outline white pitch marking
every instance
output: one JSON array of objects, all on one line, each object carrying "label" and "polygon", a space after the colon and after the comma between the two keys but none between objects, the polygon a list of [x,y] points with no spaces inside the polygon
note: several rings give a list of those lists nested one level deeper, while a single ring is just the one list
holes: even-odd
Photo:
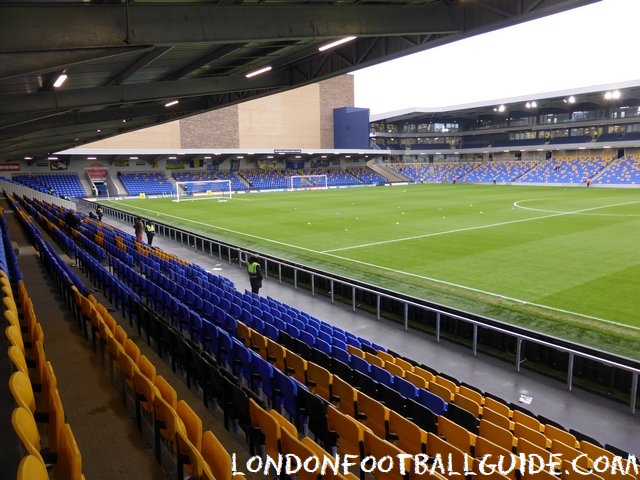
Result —
[{"label": "white pitch marking", "polygon": [[[640,331],[640,326],[636,326],[625,324],[610,320],[598,317],[571,311],[532,302],[475,288],[422,275],[395,269],[354,259],[337,255],[324,253],[333,258],[356,263],[361,265],[375,268],[416,278],[446,285],[491,296],[521,304],[542,308],[556,312],[565,313],[584,318],[603,322],[609,324]],[[325,252],[316,252],[320,254]]]},{"label": "white pitch marking", "polygon": [[[593,316],[535,303],[523,300],[454,283],[387,267],[333,254],[328,251],[323,252],[263,237],[192,220],[188,220],[188,222],[205,226],[232,233],[252,238],[271,243],[317,254],[321,254],[338,259],[376,268],[387,271],[401,274],[438,283],[503,299],[508,300],[524,305],[528,305],[568,314],[592,320],[600,321],[609,324],[640,331],[640,327],[621,323]],[[542,219],[569,214],[573,212],[563,212],[565,213],[556,214],[528,219],[504,222],[495,226],[523,221]],[[609,205],[601,207],[595,207],[583,211],[594,210],[600,208],[605,208],[619,205]],[[178,218],[184,221],[184,218],[167,214],[164,216],[172,218]],[[151,211],[151,210],[138,207],[132,207],[140,210]],[[439,234],[450,233],[455,233],[456,231],[440,232]],[[628,202],[620,205],[640,202]],[[457,231],[470,230],[468,229],[461,229]],[[480,228],[488,228],[489,226],[481,227]],[[425,236],[431,236],[431,234]]]},{"label": "white pitch marking", "polygon": [[[535,201],[539,199],[528,199],[514,202],[514,207],[524,210],[533,211],[545,213],[572,213],[554,210],[550,210],[538,208],[528,207],[521,205],[524,202]],[[640,217],[640,215],[636,214],[624,214],[602,213],[576,213],[580,215],[591,216],[620,217]],[[599,207],[597,208],[606,208],[610,206],[621,206],[619,205],[607,205],[609,206]],[[626,203],[629,204],[640,203],[639,201],[635,201]]]},{"label": "white pitch marking", "polygon": [[[546,219],[561,216],[577,214],[581,214],[585,212],[606,208],[626,205],[640,202],[635,201],[615,204],[565,212],[556,212],[546,215],[523,219],[513,220],[486,225],[482,225],[476,226],[430,233],[419,235],[362,244],[326,250],[319,253],[331,253],[335,252],[362,248],[419,239],[450,234],[491,228],[513,224]],[[518,202],[513,202],[516,207]]]}]

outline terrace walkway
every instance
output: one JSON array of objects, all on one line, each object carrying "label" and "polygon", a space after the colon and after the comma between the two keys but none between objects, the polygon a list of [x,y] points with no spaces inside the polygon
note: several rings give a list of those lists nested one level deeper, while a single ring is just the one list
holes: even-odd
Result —
[{"label": "terrace walkway", "polygon": [[[607,443],[634,454],[640,458],[640,411],[632,416],[628,406],[576,388],[568,392],[565,384],[527,370],[515,371],[515,366],[481,354],[473,356],[471,350],[448,342],[437,343],[434,337],[417,331],[405,332],[399,324],[384,320],[378,321],[373,315],[360,311],[353,312],[349,306],[341,304],[332,304],[324,297],[314,297],[308,291],[296,290],[289,284],[281,284],[275,279],[266,278],[259,295],[269,296],[334,325],[352,332],[452,376],[461,381],[497,395],[510,402],[517,403],[522,393],[533,397],[532,404],[523,406],[537,415],[541,415],[598,440],[603,444]],[[154,245],[208,270],[215,269],[215,273],[231,279],[239,290],[251,289],[246,272],[236,265],[225,263],[190,248],[156,235]],[[107,222],[126,231],[131,229],[131,225],[119,223],[110,218],[104,218]]]}]

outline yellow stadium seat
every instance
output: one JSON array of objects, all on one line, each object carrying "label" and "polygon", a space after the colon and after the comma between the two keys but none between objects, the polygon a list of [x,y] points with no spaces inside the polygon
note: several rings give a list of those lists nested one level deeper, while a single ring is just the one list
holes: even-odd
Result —
[{"label": "yellow stadium seat", "polygon": [[516,480],[521,469],[521,465],[519,457],[513,456],[511,448],[508,449],[498,445],[486,438],[480,436],[476,438],[475,451],[475,458],[482,458],[486,457],[495,461],[490,462],[495,464],[500,457],[504,458],[503,469],[508,469],[510,465],[513,467],[506,476],[512,480]]},{"label": "yellow stadium seat", "polygon": [[174,409],[176,408],[177,404],[177,393],[175,389],[171,386],[163,376],[157,375],[154,381],[154,385],[158,388],[161,397]]},{"label": "yellow stadium seat", "polygon": [[20,440],[26,452],[26,454],[34,456],[44,464],[44,460],[41,454],[41,437],[36,423],[32,413],[23,407],[19,406],[14,409],[11,415],[11,421],[13,429]]},{"label": "yellow stadium seat", "polygon": [[56,479],[65,480],[84,480],[81,455],[71,428],[69,424],[63,424],[60,435],[60,443],[58,451],[58,458],[54,468],[54,474]]},{"label": "yellow stadium seat", "polygon": [[352,455],[356,455],[359,459],[362,458],[364,447],[364,432],[367,428],[353,418],[342,413],[331,405],[327,406],[327,421],[328,429],[336,434],[338,438],[337,448],[339,453],[343,455],[347,454]]},{"label": "yellow stadium seat", "polygon": [[530,441],[540,447],[546,449],[550,446],[550,441],[541,431],[535,430],[525,425],[514,421],[514,427],[513,432],[515,436],[519,439],[524,438]]},{"label": "yellow stadium seat", "polygon": [[285,359],[286,355],[286,351],[284,347],[276,342],[267,337],[266,339],[267,343],[267,349],[266,347],[267,355],[266,360],[279,370],[284,371],[286,367],[286,363]]},{"label": "yellow stadium seat", "polygon": [[154,426],[155,420],[153,402],[155,397],[160,395],[160,392],[150,379],[139,370],[135,370],[133,380],[136,398],[136,418],[138,426],[142,433],[144,438],[150,446],[154,446]]},{"label": "yellow stadium seat", "polygon": [[506,416],[494,410],[485,404],[482,411],[482,418],[487,420],[492,423],[500,427],[510,431],[513,429],[513,422]]},{"label": "yellow stadium seat", "polygon": [[328,401],[330,400],[331,390],[333,375],[326,369],[312,362],[307,364],[306,375],[306,384],[309,388],[310,391],[318,395]]},{"label": "yellow stadium seat", "polygon": [[574,448],[579,448],[580,444],[574,435],[568,432],[553,425],[549,424],[544,424],[544,433],[549,439],[553,440],[557,440],[565,444]]},{"label": "yellow stadium seat", "polygon": [[207,431],[203,433],[202,444],[202,448],[201,452],[205,461],[211,469],[213,476],[216,480],[232,480],[232,473],[231,464],[232,460],[230,455],[224,447],[211,431]]},{"label": "yellow stadium seat", "polygon": [[[277,420],[266,411],[251,398],[249,400],[249,410],[252,428],[261,432],[264,438],[265,453],[272,458],[276,458],[281,453],[280,448],[280,426]],[[251,439],[252,445],[255,445],[255,434]]]},{"label": "yellow stadium seat", "polygon": [[149,358],[144,355],[140,355],[137,362],[137,365],[141,373],[146,376],[149,380],[153,382],[156,376],[156,367]]},{"label": "yellow stadium seat", "polygon": [[493,423],[486,418],[482,418],[479,423],[479,436],[483,437],[500,446],[508,450],[510,450],[517,445],[517,438],[508,430]]},{"label": "yellow stadium seat", "polygon": [[[458,448],[452,445],[435,434],[428,432],[427,439],[427,454],[432,457],[438,456],[447,459],[447,464],[442,472],[437,471],[450,480],[458,480],[460,477],[460,472],[464,472],[466,467],[468,471],[472,471],[474,467],[474,459]],[[449,458],[451,459],[451,469],[448,468]]]},{"label": "yellow stadium seat", "polygon": [[42,460],[33,455],[26,455],[20,460],[16,480],[48,480],[50,478],[45,465]]},{"label": "yellow stadium seat", "polygon": [[368,352],[364,352],[364,359],[373,365],[376,365],[383,368],[385,363],[383,359],[380,357],[376,355],[372,354]]},{"label": "yellow stadium seat", "polygon": [[29,372],[26,360],[22,352],[19,347],[15,345],[11,345],[8,349],[8,356],[12,363],[13,367],[16,371],[21,371],[28,376]]},{"label": "yellow stadium seat", "polygon": [[[281,436],[282,450],[284,454],[291,454],[296,456],[303,462],[308,458],[314,456],[315,452],[307,445],[303,443],[295,436],[286,430],[281,430]],[[308,471],[304,468],[300,468],[295,477],[299,480],[318,480],[318,473]]]},{"label": "yellow stadium seat", "polygon": [[307,361],[297,354],[291,351],[287,351],[285,360],[286,364],[286,373],[294,378],[304,384],[306,381],[306,377]]},{"label": "yellow stadium seat", "polygon": [[389,409],[379,401],[368,396],[363,393],[359,393],[358,395],[356,404],[357,414],[356,418],[365,425],[378,436],[382,438],[386,438],[389,418]]},{"label": "yellow stadium seat", "polygon": [[476,435],[470,432],[463,427],[457,424],[444,416],[440,416],[437,421],[438,435],[444,439],[450,444],[464,452],[470,454],[476,441]]},{"label": "yellow stadium seat", "polygon": [[427,432],[419,427],[402,415],[390,409],[389,413],[388,432],[389,440],[396,443],[398,447],[406,453],[414,455],[426,453]]},{"label": "yellow stadium seat", "polygon": [[331,400],[332,404],[338,408],[342,412],[354,418],[356,414],[356,404],[358,393],[356,389],[338,376],[334,376],[332,380]]},{"label": "yellow stadium seat", "polygon": [[419,375],[414,372],[416,371],[410,371],[405,369],[405,374],[404,378],[418,388],[422,388],[426,389],[428,385],[428,381],[424,377]]},{"label": "yellow stadium seat", "polygon": [[413,471],[413,467],[411,459],[404,460],[404,464],[400,465],[400,455],[406,453],[398,447],[369,431],[364,431],[364,455],[371,456],[375,459],[381,459],[387,456],[395,460],[393,467],[388,470],[378,469],[375,470],[375,476],[376,480],[408,480],[409,474]]},{"label": "yellow stadium seat", "polygon": [[466,410],[472,413],[475,417],[480,417],[482,413],[482,408],[480,404],[473,400],[467,397],[459,392],[456,392],[453,399],[453,403]]},{"label": "yellow stadium seat", "polygon": [[192,444],[196,447],[198,451],[201,450],[201,446],[203,431],[203,424],[201,419],[185,400],[178,401],[175,411],[184,425],[187,437]]}]

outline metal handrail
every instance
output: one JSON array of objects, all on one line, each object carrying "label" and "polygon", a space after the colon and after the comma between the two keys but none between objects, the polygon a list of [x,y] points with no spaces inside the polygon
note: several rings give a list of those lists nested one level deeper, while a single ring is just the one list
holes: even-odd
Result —
[{"label": "metal handrail", "polygon": [[[403,322],[405,331],[409,330],[408,308],[413,307],[436,314],[436,341],[440,342],[440,317],[444,316],[471,324],[474,330],[472,348],[473,356],[477,355],[478,339],[476,330],[480,327],[512,337],[516,340],[516,348],[515,368],[519,373],[522,362],[522,342],[529,342],[551,348],[569,355],[567,375],[567,387],[571,392],[573,385],[573,370],[574,358],[578,357],[598,362],[609,367],[630,372],[632,376],[629,407],[632,413],[635,413],[638,387],[638,378],[640,374],[640,363],[632,359],[585,347],[580,349],[578,345],[574,348],[567,346],[570,342],[548,335],[528,331],[520,327],[508,328],[493,324],[495,321],[462,311],[429,305],[399,292],[385,291],[381,288],[301,266],[283,259],[248,250],[244,248],[155,221],[157,235],[162,235],[183,245],[191,246],[200,244],[202,252],[222,259],[222,249],[229,251],[227,258],[230,264],[237,263],[241,264],[249,255],[254,253],[264,260],[263,270],[267,275],[269,271],[269,263],[273,264],[278,273],[278,281],[282,283],[282,267],[293,269],[294,288],[298,289],[298,277],[300,273],[311,276],[310,293],[315,296],[315,279],[327,280],[331,285],[330,294],[330,302],[335,304],[334,287],[336,282],[351,289],[352,293],[351,307],[353,311],[357,311],[356,293],[360,291],[376,295],[376,319],[382,319],[381,298],[388,299],[403,305]],[[110,206],[103,206],[106,215],[111,215],[124,222],[132,223],[136,215]]]}]

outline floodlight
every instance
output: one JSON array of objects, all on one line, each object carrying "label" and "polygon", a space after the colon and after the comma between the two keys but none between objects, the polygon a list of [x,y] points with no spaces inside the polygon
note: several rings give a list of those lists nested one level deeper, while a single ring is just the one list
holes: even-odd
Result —
[{"label": "floodlight", "polygon": [[613,100],[619,99],[621,95],[619,90],[615,90],[613,91],[608,91],[604,94],[604,98],[607,100],[610,100],[615,99]]}]

